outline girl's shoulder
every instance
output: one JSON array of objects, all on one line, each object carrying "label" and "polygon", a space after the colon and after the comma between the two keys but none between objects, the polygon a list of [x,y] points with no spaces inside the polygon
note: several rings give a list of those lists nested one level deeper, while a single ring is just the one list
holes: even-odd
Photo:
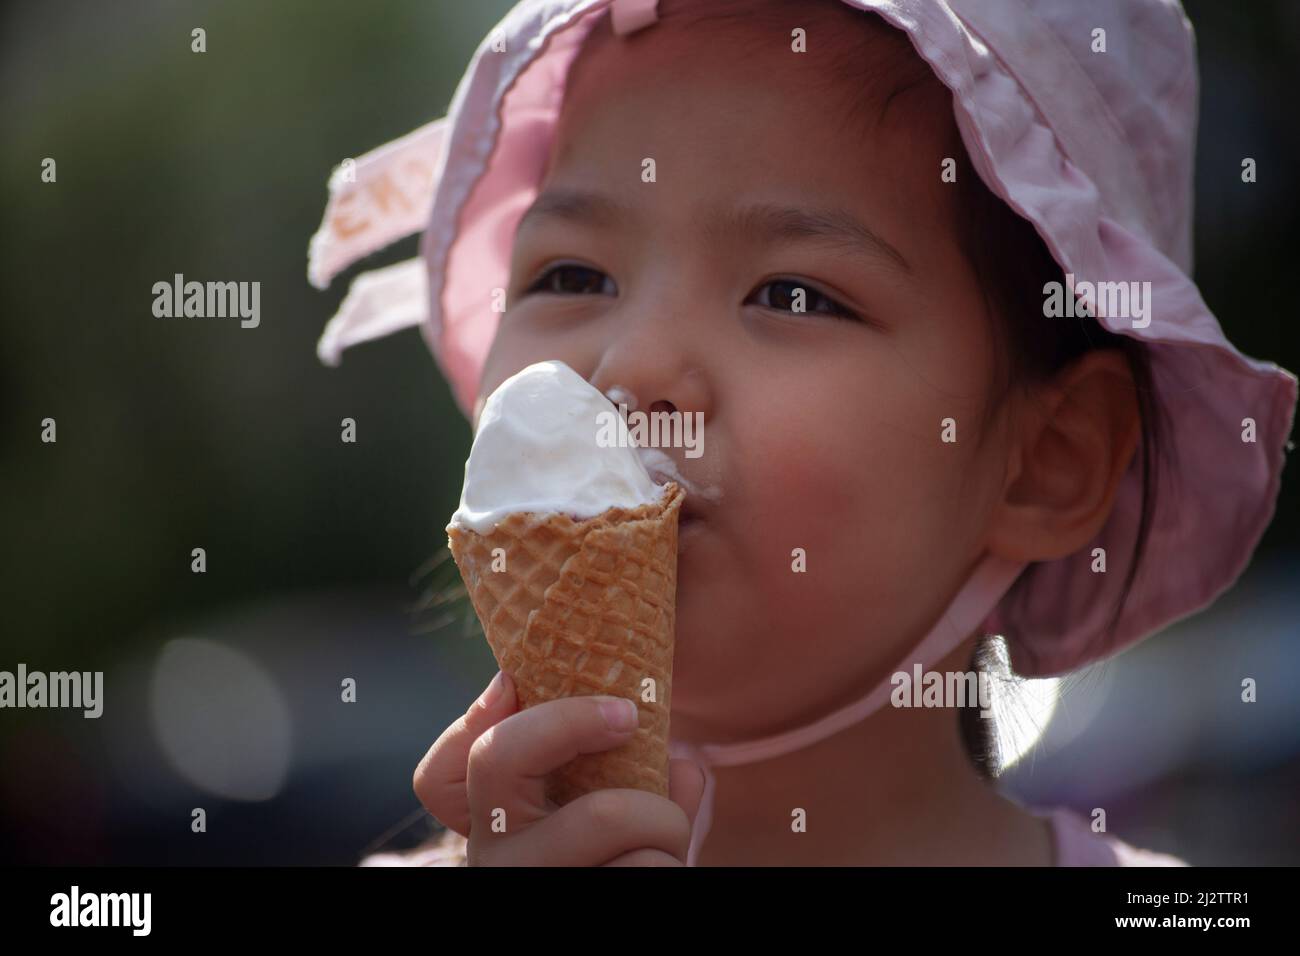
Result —
[{"label": "girl's shoulder", "polygon": [[358,865],[363,867],[406,866],[428,867],[439,866],[466,866],[467,842],[466,838],[455,831],[448,829],[415,848],[405,852],[384,852],[372,854],[363,858]]},{"label": "girl's shoulder", "polygon": [[1068,807],[1059,807],[1048,810],[1034,811],[1037,815],[1049,818],[1053,835],[1057,866],[1114,866],[1143,867],[1166,866],[1181,867],[1190,866],[1184,861],[1169,854],[1137,848],[1110,834],[1095,832],[1083,816]]}]

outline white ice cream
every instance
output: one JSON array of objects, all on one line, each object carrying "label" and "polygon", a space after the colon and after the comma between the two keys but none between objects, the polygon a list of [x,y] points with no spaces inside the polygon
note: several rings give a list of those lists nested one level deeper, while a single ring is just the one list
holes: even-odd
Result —
[{"label": "white ice cream", "polygon": [[603,448],[598,442],[602,421],[608,422],[610,412],[625,436],[627,427],[610,401],[562,361],[547,361],[530,365],[505,381],[487,398],[466,465],[461,501],[449,524],[485,535],[511,512],[564,513],[577,518],[593,517],[612,507],[629,508],[660,500],[665,488],[652,480],[634,447],[620,442]]}]

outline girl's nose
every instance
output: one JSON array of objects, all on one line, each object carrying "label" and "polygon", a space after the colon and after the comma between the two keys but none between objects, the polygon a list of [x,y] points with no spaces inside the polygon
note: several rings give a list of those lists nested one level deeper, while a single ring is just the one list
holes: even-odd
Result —
[{"label": "girl's nose", "polygon": [[589,382],[615,405],[622,403],[631,411],[698,414],[704,422],[710,418],[712,405],[711,390],[705,370],[670,354],[671,349],[661,349],[650,352],[621,344],[616,344],[607,349]]},{"label": "girl's nose", "polygon": [[709,421],[715,401],[716,380],[711,368],[716,356],[726,353],[713,338],[718,334],[702,311],[709,308],[709,290],[691,279],[690,269],[664,266],[674,280],[659,285],[646,281],[639,295],[628,296],[617,304],[617,313],[601,324],[601,340],[593,344],[597,350],[589,382],[618,405],[618,396],[630,394],[635,401],[627,401],[628,410],[678,412],[704,422]]}]

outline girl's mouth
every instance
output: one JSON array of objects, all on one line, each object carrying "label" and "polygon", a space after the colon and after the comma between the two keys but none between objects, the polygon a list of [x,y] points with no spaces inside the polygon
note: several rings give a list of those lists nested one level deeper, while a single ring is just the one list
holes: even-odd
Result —
[{"label": "girl's mouth", "polygon": [[679,541],[688,534],[694,535],[705,523],[705,519],[702,513],[700,495],[680,476],[661,473],[652,469],[650,473],[653,480],[660,484],[666,484],[669,480],[676,481],[683,488],[685,495],[678,518]]},{"label": "girl's mouth", "polygon": [[711,504],[722,500],[721,488],[716,486],[706,486],[683,476],[674,460],[658,449],[638,447],[636,451],[650,476],[656,483],[663,484],[670,480],[677,482],[687,494],[687,504],[683,507],[684,512],[691,510],[691,501],[698,507],[706,502]]},{"label": "girl's mouth", "polygon": [[707,528],[706,513],[720,497],[720,490],[715,488],[704,488],[682,476],[672,459],[656,449],[638,449],[653,481],[659,484],[665,484],[671,480],[679,484],[685,493],[678,524],[678,554],[683,553],[696,541]]},{"label": "girl's mouth", "polygon": [[688,493],[679,516],[678,529],[678,551],[679,555],[689,548],[707,528],[707,523],[691,504],[691,497]]},{"label": "girl's mouth", "polygon": [[678,534],[678,554],[680,555],[690,549],[705,529],[705,524],[701,518],[683,516],[679,521]]}]

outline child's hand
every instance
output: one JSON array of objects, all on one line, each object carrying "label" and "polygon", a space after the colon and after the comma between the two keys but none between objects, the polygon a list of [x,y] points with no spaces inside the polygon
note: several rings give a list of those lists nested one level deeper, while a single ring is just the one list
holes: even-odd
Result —
[{"label": "child's hand", "polygon": [[[581,753],[599,752],[627,742],[631,734],[609,729],[600,706],[620,698],[589,696],[555,699],[519,712],[513,682],[501,673],[502,685],[494,701],[478,700],[438,738],[414,772],[413,789],[429,812],[451,829],[468,837],[468,865],[551,866],[626,865],[685,866],[691,830],[703,791],[703,775],[690,759],[670,761],[670,799],[636,789],[606,789],[585,795],[560,808],[544,795],[544,777]],[[504,833],[493,829],[493,820],[504,818]]]}]

